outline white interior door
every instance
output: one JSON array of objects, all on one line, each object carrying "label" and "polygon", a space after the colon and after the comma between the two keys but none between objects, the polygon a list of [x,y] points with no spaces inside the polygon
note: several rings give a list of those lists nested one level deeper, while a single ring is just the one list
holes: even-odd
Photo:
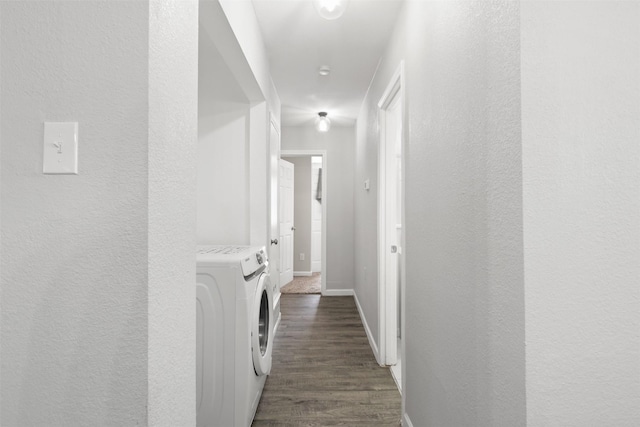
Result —
[{"label": "white interior door", "polygon": [[269,151],[270,161],[269,166],[270,186],[269,184],[270,195],[269,222],[269,240],[270,244],[269,248],[270,276],[276,299],[280,289],[280,247],[277,242],[280,236],[279,229],[279,216],[278,212],[279,208],[278,197],[279,185],[278,181],[279,173],[280,147],[280,137],[275,125],[271,121],[270,128]]},{"label": "white interior door", "polygon": [[279,241],[280,247],[280,286],[282,287],[293,280],[293,237],[294,199],[294,164],[280,159],[279,164],[279,213],[278,211],[280,235]]},{"label": "white interior door", "polygon": [[378,105],[380,109],[379,119],[380,129],[379,173],[379,220],[378,224],[379,250],[379,293],[380,323],[380,363],[392,366],[392,374],[401,390],[402,376],[401,356],[403,351],[401,335],[403,320],[403,308],[402,281],[405,276],[402,245],[404,240],[403,219],[403,143],[402,130],[403,116],[402,63],[391,80]]},{"label": "white interior door", "polygon": [[[386,324],[389,337],[398,337],[399,319],[400,258],[402,252],[401,241],[402,226],[401,221],[401,166],[400,109],[399,98],[396,94],[385,112],[385,177],[385,186],[386,222],[385,227],[386,255],[385,259],[386,267],[385,281],[387,289],[388,318]],[[397,339],[387,347],[387,364],[392,365],[397,363]]]}]

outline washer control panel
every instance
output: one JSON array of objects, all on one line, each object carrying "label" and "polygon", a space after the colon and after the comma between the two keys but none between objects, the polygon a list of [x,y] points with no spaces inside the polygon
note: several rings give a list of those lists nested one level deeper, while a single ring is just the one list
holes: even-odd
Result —
[{"label": "washer control panel", "polygon": [[268,258],[264,247],[260,248],[257,248],[246,255],[241,261],[242,272],[245,277],[249,276],[258,270],[268,262]]}]

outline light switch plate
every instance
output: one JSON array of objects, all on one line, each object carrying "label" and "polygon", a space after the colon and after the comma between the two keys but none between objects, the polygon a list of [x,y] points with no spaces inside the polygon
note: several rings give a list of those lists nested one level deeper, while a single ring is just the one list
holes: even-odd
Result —
[{"label": "light switch plate", "polygon": [[43,174],[78,174],[78,122],[44,122]]}]

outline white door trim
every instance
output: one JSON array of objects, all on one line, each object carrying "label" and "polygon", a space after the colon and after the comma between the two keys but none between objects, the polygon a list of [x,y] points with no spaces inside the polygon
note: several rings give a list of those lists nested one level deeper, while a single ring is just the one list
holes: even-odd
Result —
[{"label": "white door trim", "polygon": [[[380,140],[378,158],[378,267],[379,351],[379,362],[383,365],[395,364],[397,357],[397,288],[386,287],[386,254],[389,249],[386,239],[386,229],[387,209],[385,196],[386,168],[385,160],[386,156],[385,120],[386,110],[399,95],[401,122],[402,162],[404,166],[406,158],[405,149],[406,145],[405,106],[405,94],[404,61],[402,61],[392,77],[378,104],[379,114],[379,130]],[[405,284],[404,271],[404,255],[401,259],[401,284]],[[404,247],[406,231],[403,226],[401,234],[401,247]],[[404,336],[404,313],[400,324],[401,335]],[[404,339],[402,341],[401,360],[404,355]],[[402,179],[404,183],[405,168],[402,167]],[[404,185],[401,200],[404,205]],[[401,293],[404,299],[404,289]],[[404,224],[404,217],[401,222]]]},{"label": "white door trim", "polygon": [[[278,124],[275,120],[273,114],[269,111],[268,148],[268,189],[269,193],[268,208],[268,236],[266,244],[271,264],[271,280],[277,290],[276,302],[277,304],[280,297],[279,265],[280,259],[280,250],[276,243],[271,243],[278,240],[280,234],[278,213],[279,203],[279,171],[280,149],[280,132]],[[276,142],[272,137],[272,129],[276,135]],[[277,252],[277,257],[271,256]]]},{"label": "white door trim", "polygon": [[323,201],[322,203],[321,248],[321,294],[326,296],[326,280],[327,276],[326,271],[326,250],[327,246],[326,242],[327,230],[327,204],[326,202],[329,191],[327,183],[327,150],[281,150],[281,157],[297,157],[320,156],[322,157],[322,197]]}]

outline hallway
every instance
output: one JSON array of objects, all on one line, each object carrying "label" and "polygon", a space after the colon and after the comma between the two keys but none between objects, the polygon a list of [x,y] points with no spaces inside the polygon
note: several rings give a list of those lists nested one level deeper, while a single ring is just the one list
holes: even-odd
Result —
[{"label": "hallway", "polygon": [[[198,345],[197,245],[263,246],[268,253],[275,314],[279,306],[280,288],[292,274],[318,270],[289,268],[295,259],[315,259],[291,244],[293,223],[281,221],[281,156],[323,156],[321,199],[323,295],[282,295],[283,323],[274,340],[273,370],[256,417],[255,425],[397,425],[401,414],[404,427],[583,426],[640,427],[640,36],[640,1],[351,0],[339,19],[319,15],[318,0],[214,0],[58,1],[0,0],[0,244],[0,426],[197,426],[201,387],[194,364],[206,349]],[[380,240],[389,154],[400,164],[400,245]],[[393,335],[401,335],[402,397],[388,372],[375,363],[394,359]],[[401,254],[400,293],[388,288],[386,254]],[[230,340],[214,344],[217,379],[230,366],[218,363],[223,353],[235,361],[241,358]],[[226,409],[247,395],[241,390],[207,402]],[[380,150],[389,137],[402,138],[394,153]],[[259,315],[234,318],[260,329]],[[244,376],[232,374],[227,384],[235,388]],[[390,313],[400,299],[400,319]],[[50,133],[61,123],[68,132]],[[253,380],[250,360],[244,372]]]},{"label": "hallway", "polygon": [[365,426],[399,426],[401,413],[401,397],[388,369],[379,366],[372,353],[355,304],[352,297],[321,297],[317,295],[302,295],[284,294],[281,301],[282,322],[275,341],[272,372],[267,382],[252,426],[329,426],[334,425]]}]

